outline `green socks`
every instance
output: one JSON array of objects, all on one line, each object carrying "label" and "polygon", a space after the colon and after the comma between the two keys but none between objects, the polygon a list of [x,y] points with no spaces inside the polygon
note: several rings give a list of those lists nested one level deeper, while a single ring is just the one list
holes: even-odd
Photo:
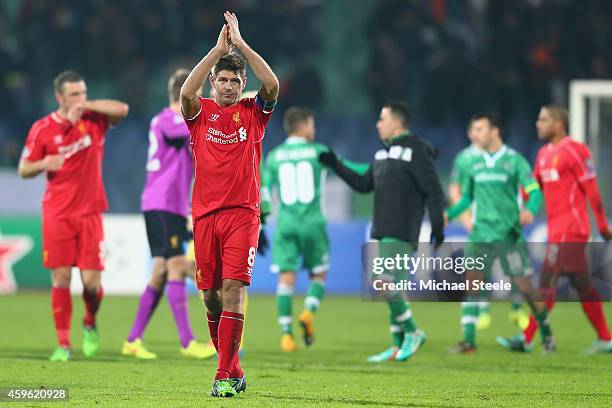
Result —
[{"label": "green socks", "polygon": [[[277,292],[276,296],[278,317],[278,322],[281,327],[282,333],[292,333],[292,304],[293,288],[287,285],[279,283],[277,287]],[[316,280],[312,280],[308,288],[304,304],[304,308],[315,314],[320,307],[325,291],[324,283]]]},{"label": "green socks", "polygon": [[392,339],[392,344],[396,347],[400,347],[403,341],[404,337],[404,333],[401,326],[397,324],[394,317],[392,313],[390,313],[390,331]]},{"label": "green socks", "polygon": [[322,301],[324,296],[325,290],[324,283],[320,281],[316,280],[311,280],[306,295],[304,307],[313,313],[316,313],[320,307]]},{"label": "green socks", "polygon": [[417,328],[415,323],[412,317],[412,312],[409,307],[409,303],[404,301],[393,301],[388,303],[392,318],[401,328],[404,333],[410,333],[414,332]]},{"label": "green socks", "polygon": [[462,307],[461,322],[462,329],[463,335],[463,340],[473,346],[475,346],[476,328],[476,324],[478,320],[479,310],[479,302],[473,302],[470,301],[466,302],[462,302],[461,307]]},{"label": "green socks", "polygon": [[291,326],[292,322],[292,301],[293,289],[289,286],[281,284],[278,284],[277,289],[277,296],[276,296],[278,316],[278,322],[281,327],[282,334],[292,334],[292,328]]},{"label": "green socks", "polygon": [[552,331],[549,324],[548,317],[548,311],[545,307],[540,313],[535,313],[535,316],[539,326],[541,335],[543,340],[548,337],[552,335]]}]

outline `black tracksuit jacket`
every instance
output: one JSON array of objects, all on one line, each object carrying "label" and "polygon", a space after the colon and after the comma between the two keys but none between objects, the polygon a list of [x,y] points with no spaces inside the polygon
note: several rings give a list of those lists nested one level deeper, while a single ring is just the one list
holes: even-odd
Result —
[{"label": "black tracksuit jacket", "polygon": [[437,152],[428,142],[414,134],[405,134],[392,139],[384,148],[377,151],[373,162],[366,173],[361,175],[348,168],[339,159],[333,167],[335,173],[357,191],[364,193],[374,191],[374,215],[371,236],[375,239],[390,237],[409,242],[418,242],[426,205],[432,227],[432,237],[437,237],[438,241],[443,240],[445,197],[437,174],[434,167],[434,162]]}]

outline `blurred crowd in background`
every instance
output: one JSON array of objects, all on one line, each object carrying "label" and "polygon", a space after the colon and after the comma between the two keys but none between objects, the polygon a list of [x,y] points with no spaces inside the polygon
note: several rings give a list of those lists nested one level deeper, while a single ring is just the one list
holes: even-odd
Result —
[{"label": "blurred crowd in background", "polygon": [[[223,23],[222,12],[227,8],[238,14],[243,37],[275,68],[281,82],[280,104],[267,132],[266,151],[282,141],[282,111],[293,104],[306,105],[317,112],[318,138],[353,160],[369,160],[378,144],[374,125],[381,103],[392,98],[409,101],[414,113],[413,128],[440,149],[439,170],[448,172],[453,155],[468,143],[464,133],[469,117],[477,111],[496,109],[506,118],[508,142],[533,160],[537,147],[533,125],[539,106],[548,102],[567,103],[567,81],[576,78],[612,78],[612,23],[612,8],[607,0],[229,0],[0,0],[0,167],[16,167],[25,136],[32,122],[55,108],[51,81],[59,71],[70,68],[81,72],[86,79],[90,98],[113,97],[130,103],[130,118],[107,135],[106,181],[114,211],[137,211],[146,157],[147,131],[150,118],[167,103],[166,83],[169,73],[179,66],[190,68],[213,46]],[[252,74],[247,89],[258,88]]]}]

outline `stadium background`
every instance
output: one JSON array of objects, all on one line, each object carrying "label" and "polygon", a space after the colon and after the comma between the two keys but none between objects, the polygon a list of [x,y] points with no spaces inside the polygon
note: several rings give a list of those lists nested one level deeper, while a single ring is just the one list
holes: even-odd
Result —
[{"label": "stadium background", "polygon": [[[49,279],[40,266],[40,202],[44,185],[43,177],[26,181],[19,180],[15,171],[27,131],[34,120],[56,108],[50,81],[60,71],[67,68],[79,70],[86,78],[90,98],[113,97],[130,103],[130,116],[107,135],[104,175],[110,204],[107,226],[108,271],[104,278],[108,293],[139,293],[148,275],[148,253],[143,222],[138,213],[145,171],[149,119],[167,103],[165,84],[170,71],[178,67],[192,67],[216,40],[224,8],[237,11],[245,38],[275,68],[281,83],[280,103],[268,127],[264,147],[266,152],[284,140],[281,123],[284,110],[291,105],[305,105],[317,112],[317,138],[347,158],[368,162],[379,145],[374,125],[381,102],[391,99],[408,100],[414,112],[413,129],[431,141],[441,152],[436,164],[444,182],[447,178],[454,155],[467,144],[465,128],[471,113],[485,109],[496,109],[506,118],[506,141],[533,161],[539,145],[533,124],[540,106],[550,102],[567,105],[570,79],[604,79],[612,77],[612,57],[607,39],[612,38],[612,10],[605,0],[537,0],[507,1],[468,0],[396,1],[249,0],[219,1],[138,0],[114,1],[21,0],[0,2],[0,184],[0,239],[3,275],[13,273],[19,288],[48,287]],[[359,292],[359,248],[365,238],[371,207],[371,197],[354,194],[333,176],[329,180],[326,200],[330,223],[332,272],[329,288],[331,292]],[[257,259],[253,290],[273,292],[276,278],[268,272],[268,256]],[[611,172],[604,149],[595,152],[599,172]],[[609,207],[612,192],[604,180],[604,200]],[[530,231],[541,238],[542,218]],[[464,232],[455,224],[448,233],[457,236]],[[250,74],[249,90],[259,87],[254,76]]]}]

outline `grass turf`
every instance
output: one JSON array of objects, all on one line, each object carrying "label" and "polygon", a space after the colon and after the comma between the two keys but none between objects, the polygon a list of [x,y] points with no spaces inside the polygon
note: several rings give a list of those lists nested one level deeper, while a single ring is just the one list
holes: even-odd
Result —
[{"label": "grass turf", "polygon": [[[161,303],[145,335],[145,344],[160,357],[155,361],[141,361],[124,357],[118,353],[131,325],[138,302],[136,297],[105,297],[98,322],[102,342],[99,356],[85,360],[80,349],[83,303],[80,298],[73,298],[73,340],[75,359],[68,364],[51,363],[47,360],[55,344],[49,297],[47,293],[28,293],[10,297],[0,297],[0,387],[29,386],[64,386],[70,389],[70,406],[164,406],[175,407],[198,406],[246,407],[281,406],[461,407],[482,406],[612,406],[612,355],[585,356],[580,354],[593,340],[594,334],[577,303],[556,304],[552,319],[559,350],[555,355],[541,356],[539,346],[529,355],[508,353],[495,344],[495,336],[516,333],[506,317],[510,307],[505,303],[492,304],[493,325],[488,331],[478,333],[479,351],[473,356],[448,356],[445,349],[460,339],[459,304],[413,303],[412,307],[417,324],[428,333],[428,341],[409,362],[372,365],[365,362],[367,355],[381,351],[389,345],[387,310],[385,304],[361,302],[357,297],[329,296],[316,319],[317,335],[315,346],[290,355],[280,353],[274,297],[268,296],[251,296],[247,318],[245,348],[247,353],[242,362],[249,384],[247,392],[235,398],[218,400],[208,396],[216,365],[216,360],[198,361],[183,359],[178,352],[178,338],[167,303]],[[192,296],[190,300],[191,323],[197,338],[208,340],[205,318],[198,297]],[[303,298],[294,300],[294,310],[299,312]],[[43,406],[43,403],[20,403],[13,406]],[[612,315],[612,306],[605,304],[608,316]],[[47,404],[59,407],[67,403]]]}]

